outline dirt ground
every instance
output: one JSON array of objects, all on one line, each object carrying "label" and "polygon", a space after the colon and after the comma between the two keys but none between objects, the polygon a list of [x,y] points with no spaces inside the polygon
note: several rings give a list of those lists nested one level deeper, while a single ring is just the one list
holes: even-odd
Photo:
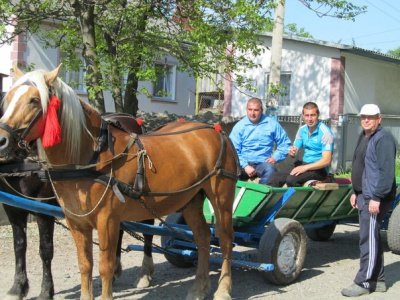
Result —
[{"label": "dirt ground", "polygon": [[[326,242],[316,242],[308,240],[305,266],[297,281],[287,286],[275,286],[265,282],[258,271],[239,269],[233,269],[233,288],[232,295],[233,299],[294,299],[298,300],[313,299],[339,299],[343,298],[340,293],[341,289],[351,284],[358,267],[358,227],[354,225],[338,225],[335,232],[330,240]],[[184,299],[187,291],[191,285],[194,277],[195,268],[180,269],[167,262],[163,255],[154,253],[155,265],[155,274],[152,286],[142,290],[132,288],[132,284],[141,264],[142,256],[141,252],[130,251],[122,254],[122,260],[124,271],[122,275],[114,284],[114,299],[160,299],[167,300]],[[70,233],[62,227],[57,224],[55,235],[55,256],[53,262],[53,272],[56,294],[54,299],[80,299],[80,277],[74,243]],[[12,235],[10,226],[1,226],[0,231],[0,299],[4,296],[12,284],[14,273],[14,258],[12,242]],[[400,256],[393,254],[387,247],[385,231],[383,237],[385,248],[385,259],[387,283],[389,290],[385,293],[373,293],[369,295],[362,296],[361,299],[385,299],[390,300],[399,299],[400,291]],[[27,299],[34,299],[39,293],[41,281],[41,262],[38,253],[38,235],[35,223],[31,223],[28,228],[29,241],[28,250],[28,275],[30,282],[30,290]],[[101,299],[101,289],[97,261],[97,248],[95,245],[94,290],[96,299]],[[218,282],[218,266],[212,266],[210,272],[212,287],[210,292],[206,299],[212,299]],[[123,246],[140,243],[132,237],[125,235]],[[241,248],[236,250],[252,252],[258,251],[254,249]],[[155,237],[155,243],[159,244],[159,237]]]}]

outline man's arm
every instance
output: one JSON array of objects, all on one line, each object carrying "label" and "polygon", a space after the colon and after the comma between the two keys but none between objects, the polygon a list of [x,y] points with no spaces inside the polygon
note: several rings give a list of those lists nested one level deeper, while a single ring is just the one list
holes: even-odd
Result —
[{"label": "man's arm", "polygon": [[283,127],[278,123],[277,123],[275,135],[276,133],[276,136],[275,141],[277,146],[272,156],[272,158],[275,162],[279,162],[285,159],[287,156],[289,152],[289,148],[292,146],[291,141]]},{"label": "man's arm", "polygon": [[321,169],[331,164],[332,156],[332,152],[330,151],[326,151],[322,152],[322,158],[316,162],[304,165],[299,165],[301,166],[296,167],[291,171],[290,175],[296,176],[303,173],[307,171]]}]

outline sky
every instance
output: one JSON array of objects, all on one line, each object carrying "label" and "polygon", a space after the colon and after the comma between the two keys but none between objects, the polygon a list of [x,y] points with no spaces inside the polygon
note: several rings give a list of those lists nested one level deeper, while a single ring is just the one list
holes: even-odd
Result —
[{"label": "sky", "polygon": [[355,21],[347,20],[343,20],[331,17],[320,17],[303,5],[300,0],[286,0],[284,24],[296,23],[298,28],[304,28],[305,31],[310,33],[314,39],[349,45],[354,45],[363,49],[379,51],[386,54],[388,50],[397,49],[400,45],[400,0],[349,0],[354,4],[360,6],[367,6],[367,12],[356,17]]}]

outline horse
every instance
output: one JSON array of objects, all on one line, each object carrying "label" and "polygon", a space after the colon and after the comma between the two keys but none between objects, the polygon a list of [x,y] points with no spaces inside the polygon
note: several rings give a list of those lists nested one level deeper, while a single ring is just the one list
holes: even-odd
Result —
[{"label": "horse", "polygon": [[[187,293],[186,299],[203,299],[210,288],[209,267],[210,232],[203,213],[203,205],[206,195],[215,211],[222,262],[218,286],[213,299],[229,299],[232,285],[231,270],[232,249],[234,236],[232,214],[236,184],[239,172],[236,152],[230,140],[217,125],[213,126],[202,123],[188,122],[174,122],[166,125],[160,129],[140,136],[123,132],[107,126],[106,134],[108,139],[101,151],[96,151],[100,134],[104,128],[100,114],[90,105],[80,99],[72,89],[58,77],[61,65],[51,71],[35,70],[24,74],[15,67],[14,71],[18,79],[5,97],[5,112],[0,121],[0,156],[2,160],[12,159],[16,149],[36,139],[43,147],[42,159],[44,168],[62,208],[76,246],[81,277],[81,300],[94,300],[92,282],[93,257],[92,244],[92,231],[97,229],[99,242],[99,269],[102,285],[102,300],[113,299],[112,285],[119,226],[121,221],[139,221],[158,218],[180,210],[192,231],[198,254],[197,270],[193,284]],[[87,170],[85,177],[72,180],[53,180],[61,171]]]},{"label": "horse", "polygon": [[[39,233],[40,249],[39,253],[42,261],[42,267],[43,271],[40,295],[36,299],[45,300],[53,299],[54,293],[54,285],[51,266],[54,252],[53,239],[55,218],[49,215],[30,212],[26,210],[5,204],[2,205],[7,216],[12,229],[15,261],[15,269],[14,282],[3,299],[8,300],[12,300],[23,299],[29,293],[29,282],[26,267],[27,233],[26,235],[28,218],[29,214],[34,214]],[[41,180],[33,173],[29,176],[16,176],[11,174],[28,172],[29,173],[37,167],[19,156],[26,156],[26,151],[21,151],[20,155],[12,161],[0,165],[0,173],[3,174],[0,181],[0,190],[12,194],[54,205],[58,205],[49,182],[45,182]],[[153,236],[144,234],[144,255],[142,268],[134,284],[141,288],[149,286],[154,272],[152,253],[152,244]],[[123,230],[121,229],[119,235],[114,276],[116,278],[122,274],[121,257]],[[139,122],[129,122],[126,126],[130,132],[141,133],[146,129]],[[150,224],[154,224],[154,220],[147,220],[143,223]]]}]

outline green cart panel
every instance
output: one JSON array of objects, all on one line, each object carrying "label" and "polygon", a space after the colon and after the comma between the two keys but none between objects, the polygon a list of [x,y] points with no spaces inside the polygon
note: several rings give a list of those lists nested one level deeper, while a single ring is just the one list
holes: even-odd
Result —
[{"label": "green cart panel", "polygon": [[[294,219],[302,224],[321,221],[347,219],[355,219],[359,216],[357,210],[351,207],[349,199],[352,193],[352,185],[338,185],[334,190],[322,190],[315,187],[301,187],[291,188],[292,195],[285,197],[289,199],[282,205],[282,200],[290,188],[274,188],[256,183],[241,181],[237,181],[235,201],[233,209],[234,213],[233,221],[235,226],[251,226],[260,225],[259,222],[268,214],[274,214],[274,218],[287,218]],[[207,222],[211,224],[215,224],[215,216],[211,204],[207,198],[204,204],[204,212]],[[398,177],[398,188],[397,195],[400,191],[399,185],[400,181]]]}]

